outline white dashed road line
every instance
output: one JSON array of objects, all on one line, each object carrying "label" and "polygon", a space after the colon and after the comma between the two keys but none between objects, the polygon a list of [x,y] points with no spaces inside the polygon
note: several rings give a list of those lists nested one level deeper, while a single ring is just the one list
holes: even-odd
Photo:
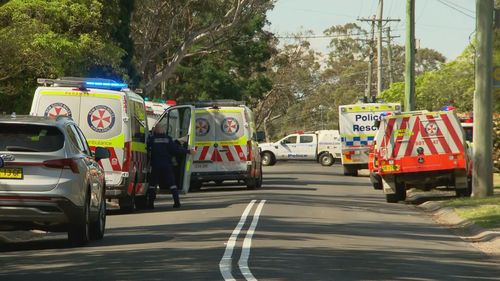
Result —
[{"label": "white dashed road line", "polygon": [[[241,231],[254,204],[255,204],[256,200],[252,200],[245,209],[238,223],[227,242],[224,254],[219,264],[220,271],[225,281],[235,281],[235,280],[232,274],[232,256],[236,242]],[[242,274],[248,280],[256,280],[248,267],[248,260],[250,252],[252,237],[254,233],[264,204],[267,200],[262,200],[257,207],[253,217],[252,223],[247,231],[247,233],[243,243],[241,255],[238,264]]]}]

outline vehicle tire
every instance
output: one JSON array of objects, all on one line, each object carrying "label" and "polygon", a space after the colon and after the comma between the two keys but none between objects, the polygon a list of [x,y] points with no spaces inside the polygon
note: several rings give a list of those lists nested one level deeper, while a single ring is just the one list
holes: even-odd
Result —
[{"label": "vehicle tire", "polygon": [[106,202],[103,193],[103,196],[100,203],[98,214],[98,216],[95,222],[93,222],[90,226],[90,239],[95,240],[100,240],[104,237],[106,222]]},{"label": "vehicle tire", "polygon": [[124,213],[130,213],[134,212],[135,203],[136,199],[135,197],[137,182],[137,174],[136,176],[133,185],[132,193],[133,194],[129,195],[127,193],[123,196],[119,198],[119,207],[121,212]]},{"label": "vehicle tire", "polygon": [[355,168],[348,166],[344,165],[343,167],[344,171],[344,175],[346,176],[350,176],[357,177],[358,175],[358,169],[354,167]]},{"label": "vehicle tire", "polygon": [[145,195],[143,196],[136,196],[134,202],[135,208],[138,210],[142,210],[147,209],[147,196]]},{"label": "vehicle tire", "polygon": [[83,216],[82,221],[78,224],[74,225],[70,225],[68,232],[68,240],[72,245],[79,246],[85,245],[90,239],[90,195],[88,191],[84,201],[83,212]]},{"label": "vehicle tire", "polygon": [[455,176],[455,187],[456,197],[470,197],[470,196],[472,192],[472,178],[463,176],[461,177]]},{"label": "vehicle tire", "polygon": [[389,203],[397,203],[398,201],[397,194],[392,193],[390,194],[385,194],[386,198],[386,202]]},{"label": "vehicle tire", "polygon": [[261,162],[263,166],[271,166],[275,164],[276,162],[276,160],[273,154],[269,152],[263,152],[261,156]]},{"label": "vehicle tire", "polygon": [[406,192],[405,183],[403,182],[396,182],[396,194],[395,192],[398,201],[404,201],[406,198]]},{"label": "vehicle tire", "polygon": [[202,182],[197,180],[191,180],[190,185],[190,186],[189,190],[192,191],[198,191],[200,190],[202,186]]},{"label": "vehicle tire", "polygon": [[259,177],[258,177],[256,181],[257,181],[256,184],[256,188],[261,188],[262,186],[263,181],[262,168],[261,168]]},{"label": "vehicle tire", "polygon": [[320,155],[320,164],[323,166],[330,166],[334,164],[334,160],[333,156],[329,153],[324,153]]},{"label": "vehicle tire", "polygon": [[149,209],[154,209],[154,203],[156,199],[156,189],[148,189],[146,193],[146,208]]}]

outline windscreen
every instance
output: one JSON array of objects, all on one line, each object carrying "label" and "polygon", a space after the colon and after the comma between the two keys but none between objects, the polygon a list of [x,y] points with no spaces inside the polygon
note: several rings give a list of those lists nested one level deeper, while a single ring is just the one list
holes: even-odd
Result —
[{"label": "windscreen", "polygon": [[0,123],[0,151],[34,152],[51,152],[59,150],[64,146],[64,136],[58,128],[52,126],[25,124],[10,124]]}]

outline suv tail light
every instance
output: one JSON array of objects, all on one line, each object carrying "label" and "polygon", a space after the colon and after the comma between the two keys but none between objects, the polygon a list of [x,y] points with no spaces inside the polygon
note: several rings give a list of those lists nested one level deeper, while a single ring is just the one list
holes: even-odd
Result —
[{"label": "suv tail light", "polygon": [[66,159],[62,159],[48,160],[43,162],[43,165],[50,168],[70,169],[71,169],[73,173],[79,173],[79,170],[78,165],[75,159],[69,158],[64,158]]}]

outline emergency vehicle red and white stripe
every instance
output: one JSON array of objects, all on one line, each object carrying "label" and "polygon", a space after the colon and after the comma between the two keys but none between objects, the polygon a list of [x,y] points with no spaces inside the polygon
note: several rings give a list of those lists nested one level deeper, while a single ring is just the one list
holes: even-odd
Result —
[{"label": "emergency vehicle red and white stripe", "polygon": [[247,149],[245,146],[237,145],[226,145],[215,147],[216,146],[212,145],[207,146],[196,146],[196,153],[194,157],[194,161],[201,161],[224,162],[236,162],[247,161]]},{"label": "emergency vehicle red and white stripe", "polygon": [[376,157],[380,163],[381,173],[389,173],[412,172],[427,170],[439,170],[464,168],[466,162],[464,138],[459,119],[455,116],[453,112],[436,112],[432,113],[412,114],[406,114],[399,116],[388,117],[382,124],[376,142],[379,147],[375,153]]}]

